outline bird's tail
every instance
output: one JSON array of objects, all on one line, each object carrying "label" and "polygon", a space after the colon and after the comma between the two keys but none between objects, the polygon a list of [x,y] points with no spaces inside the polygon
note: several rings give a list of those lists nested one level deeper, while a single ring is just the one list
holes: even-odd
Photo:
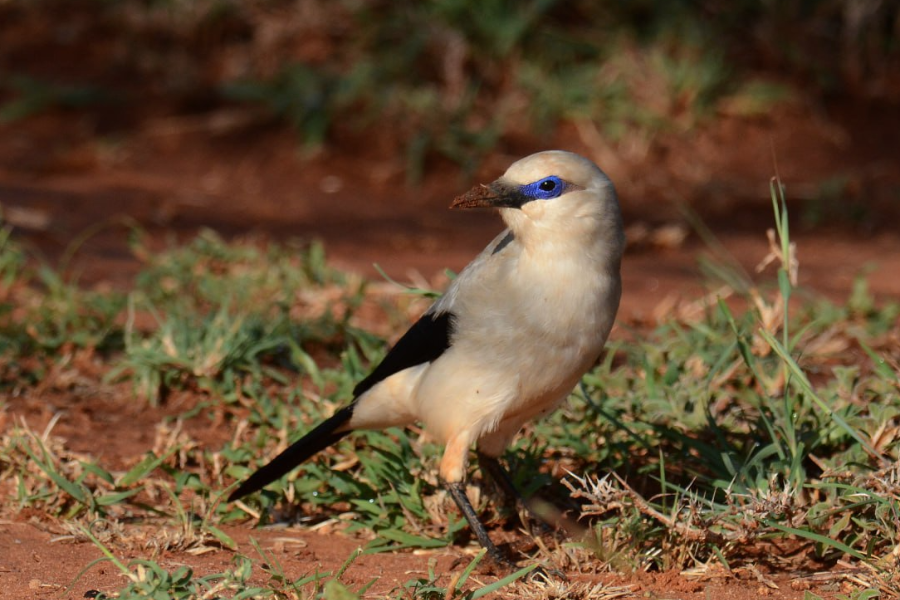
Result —
[{"label": "bird's tail", "polygon": [[256,471],[227,498],[229,503],[259,490],[266,485],[276,480],[315,454],[338,441],[350,433],[349,429],[342,431],[337,431],[340,427],[348,422],[353,412],[353,405],[343,408],[289,447],[267,464]]}]

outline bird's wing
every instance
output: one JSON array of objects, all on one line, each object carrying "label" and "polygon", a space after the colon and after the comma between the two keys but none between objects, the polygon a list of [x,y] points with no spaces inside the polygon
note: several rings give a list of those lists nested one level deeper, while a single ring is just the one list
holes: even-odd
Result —
[{"label": "bird's wing", "polygon": [[269,463],[257,471],[229,496],[228,501],[233,501],[256,491],[285,474],[315,454],[338,441],[351,431],[347,427],[360,397],[380,382],[405,369],[436,360],[452,345],[455,317],[453,308],[457,295],[466,288],[501,251],[514,240],[508,232],[503,232],[468,266],[463,270],[443,296],[410,328],[372,372],[354,388],[354,402],[343,408],[292,445]]},{"label": "bird's wing", "polygon": [[377,367],[354,388],[354,397],[358,398],[378,383],[403,370],[428,362],[432,362],[442,355],[452,344],[456,315],[453,309],[456,296],[470,281],[478,279],[478,275],[495,256],[514,240],[512,233],[507,230],[500,233],[459,275],[444,294],[401,338]]},{"label": "bird's wing", "polygon": [[429,310],[405,333],[373,371],[354,388],[354,396],[358,398],[378,383],[399,372],[414,366],[437,359],[450,346],[453,326],[453,314],[448,311],[438,313]]}]

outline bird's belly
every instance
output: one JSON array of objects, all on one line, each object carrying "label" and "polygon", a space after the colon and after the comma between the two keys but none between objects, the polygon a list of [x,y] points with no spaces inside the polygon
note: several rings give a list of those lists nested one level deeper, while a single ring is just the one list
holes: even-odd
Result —
[{"label": "bird's belly", "polygon": [[[535,338],[520,331],[517,335],[495,335],[491,341],[485,340],[481,343],[473,336],[467,338],[468,343],[456,345],[431,366],[416,390],[417,411],[427,430],[440,442],[444,443],[461,431],[470,431],[473,441],[488,432],[495,430],[502,421],[525,420],[553,408],[566,397],[599,354],[603,340],[570,337],[565,345],[546,340],[529,350]],[[469,347],[469,343],[478,343],[477,348]]]},{"label": "bird's belly", "polygon": [[597,270],[583,267],[580,278],[571,275],[561,284],[546,272],[533,273],[522,280],[530,282],[527,287],[509,284],[467,290],[464,298],[458,298],[453,310],[457,316],[451,347],[428,368],[415,392],[416,412],[430,433],[443,443],[462,432],[470,432],[473,442],[484,434],[496,430],[501,423],[527,419],[552,409],[564,399],[599,355],[612,325],[618,303],[619,286],[617,278],[583,275]]},{"label": "bird's belly", "polygon": [[560,345],[545,342],[538,352],[525,356],[515,365],[510,365],[511,370],[517,370],[515,397],[506,407],[502,420],[519,416],[528,418],[555,407],[570,393],[586,370],[592,365],[600,353],[603,344],[579,335],[569,339],[570,344]]}]

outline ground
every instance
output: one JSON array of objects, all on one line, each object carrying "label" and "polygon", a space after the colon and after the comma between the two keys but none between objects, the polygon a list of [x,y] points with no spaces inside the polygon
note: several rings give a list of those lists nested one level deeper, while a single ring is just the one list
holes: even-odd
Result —
[{"label": "ground", "polygon": [[[219,127],[229,114],[200,117],[155,117],[114,143],[96,136],[87,119],[77,113],[51,112],[0,127],[0,206],[18,239],[89,286],[126,286],[138,266],[127,246],[128,227],[137,223],[156,247],[192,237],[202,227],[261,241],[296,236],[321,239],[332,264],[377,279],[376,263],[395,279],[434,281],[444,268],[459,269],[499,230],[498,218],[488,213],[457,213],[446,210],[453,197],[471,185],[450,165],[435,161],[421,185],[407,185],[400,161],[362,144],[341,144],[312,154],[301,152],[292,133],[279,127]],[[721,115],[694,137],[674,136],[622,146],[608,145],[590,127],[564,127],[549,143],[509,142],[491,157],[473,179],[489,182],[518,156],[545,147],[567,148],[593,157],[617,184],[631,243],[623,265],[624,293],[616,336],[625,330],[650,324],[674,310],[686,310],[711,285],[699,274],[698,256],[728,251],[750,274],[770,250],[765,231],[771,226],[770,177],[778,174],[785,183],[800,263],[800,285],[809,292],[845,300],[857,276],[865,276],[877,298],[900,297],[900,154],[900,111],[872,104],[800,105],[794,102],[753,120]],[[127,401],[128,387],[82,388],[77,381],[36,395],[7,397],[4,427],[21,420],[39,433],[56,416],[54,431],[73,451],[101,457],[112,468],[131,464],[154,444],[155,424],[185,409],[179,398],[155,409]],[[94,566],[68,587],[99,551],[27,512],[0,524],[0,582],[7,597],[85,597],[90,590],[116,589],[123,579],[108,563]],[[854,573],[819,578],[812,567],[789,573],[735,572],[602,575],[595,580],[627,590],[627,597],[694,600],[768,598],[801,599],[807,589],[829,598],[846,591]],[[337,568],[362,541],[323,529],[256,530],[250,522],[227,529],[245,551],[252,535],[290,574]],[[386,592],[426,571],[433,558],[439,571],[474,553],[471,547],[363,556],[348,569],[346,581],[358,585],[378,576],[373,592]],[[166,551],[158,560],[165,566],[189,565],[199,572],[215,572],[231,565],[231,552],[220,550],[198,555]],[[722,246],[712,245],[692,228],[688,213],[698,216]],[[513,530],[492,533],[515,545],[519,538]],[[205,432],[211,441],[228,439],[228,432]]]}]

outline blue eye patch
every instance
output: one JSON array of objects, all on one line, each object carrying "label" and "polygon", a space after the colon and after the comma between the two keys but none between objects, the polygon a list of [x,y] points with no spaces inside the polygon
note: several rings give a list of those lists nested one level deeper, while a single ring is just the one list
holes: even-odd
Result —
[{"label": "blue eye patch", "polygon": [[526,185],[520,187],[521,193],[531,199],[539,199],[543,200],[556,198],[563,194],[571,185],[557,176],[552,175]]}]

